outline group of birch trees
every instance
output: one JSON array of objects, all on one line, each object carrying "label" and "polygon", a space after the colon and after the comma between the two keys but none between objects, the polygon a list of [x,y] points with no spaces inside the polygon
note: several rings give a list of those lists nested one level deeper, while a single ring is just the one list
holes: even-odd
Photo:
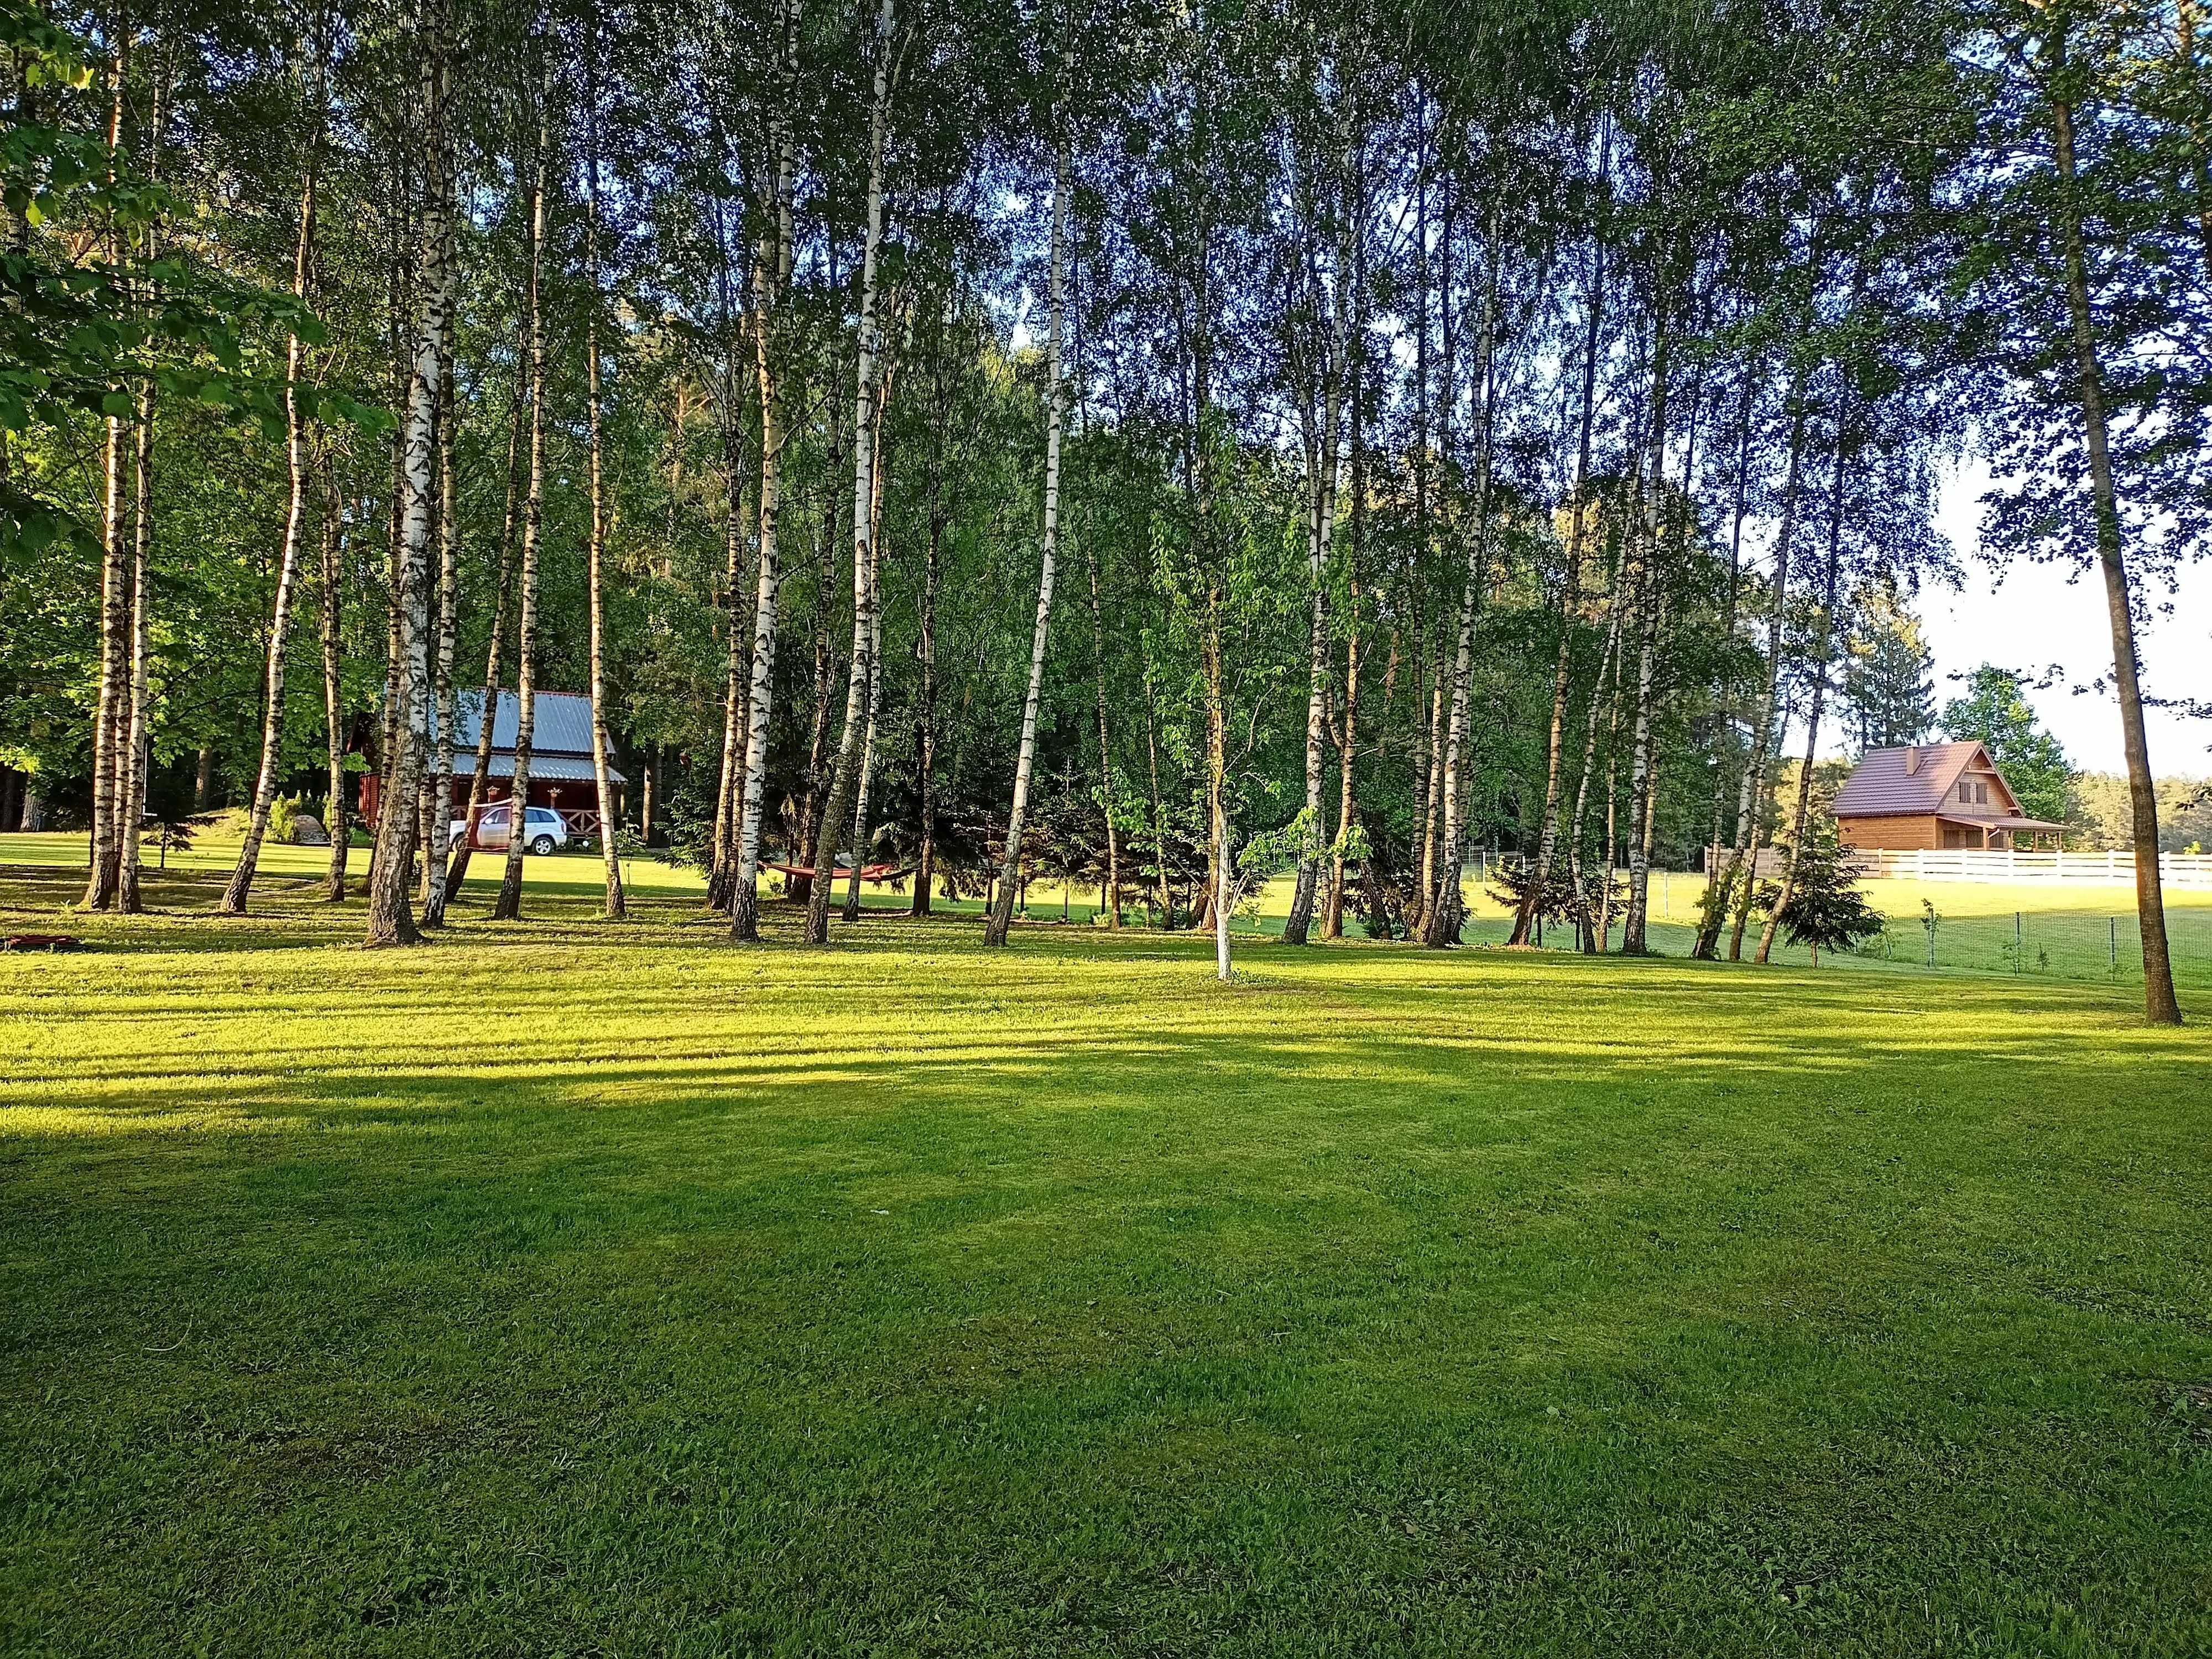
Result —
[{"label": "group of birch trees", "polygon": [[[223,908],[245,911],[279,796],[315,793],[333,821],[379,775],[366,886],[333,836],[328,896],[364,893],[373,943],[444,925],[470,859],[447,826],[489,799],[490,735],[455,753],[464,695],[517,698],[514,793],[525,791],[539,690],[586,693],[601,817],[697,860],[734,940],[757,939],[769,890],[798,901],[810,943],[857,918],[863,865],[902,867],[916,914],[947,890],[985,899],[986,938],[1002,944],[1033,875],[1096,884],[1103,921],[1211,930],[1225,975],[1232,916],[1261,880],[1291,877],[1290,941],[1367,933],[1454,944],[1478,853],[1517,853],[1516,941],[1563,929],[1583,950],[1646,950],[1654,868],[1712,861],[1698,953],[1766,956],[1777,927],[1753,854],[1778,843],[1784,899],[1813,826],[1809,763],[1839,726],[1858,595],[1905,596],[1953,568],[1930,520],[1942,467],[1978,443],[2001,462],[1987,539],[2017,556],[2075,559],[2104,582],[2141,848],[2157,844],[2133,625],[2203,525],[2197,319],[2212,258],[2193,11],[2139,6],[1565,3],[971,5],[965,0],[269,0],[9,12],[11,312],[1,735],[23,808],[89,824],[88,905],[136,907],[141,825],[230,799],[248,828]],[[24,318],[65,304],[86,313],[85,361],[40,366]],[[2173,1016],[2153,855],[2141,885],[2151,1012]],[[523,915],[524,816],[514,813],[495,912]],[[623,914],[619,835],[604,835],[605,913]]]}]

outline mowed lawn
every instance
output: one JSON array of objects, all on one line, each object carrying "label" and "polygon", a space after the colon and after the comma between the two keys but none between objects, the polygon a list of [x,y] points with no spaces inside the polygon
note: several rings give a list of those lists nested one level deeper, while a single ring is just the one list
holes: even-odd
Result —
[{"label": "mowed lawn", "polygon": [[447,936],[415,952],[359,952],[360,913],[308,902],[309,854],[283,849],[252,920],[215,920],[211,868],[153,884],[154,918],[61,918],[70,869],[0,866],[0,932],[65,924],[100,949],[0,961],[0,1644],[33,1654],[2185,1654],[2212,1651],[2212,996],[2185,991],[2191,1028],[2144,1029],[2133,986],[1383,947],[1244,945],[1235,986],[1215,985],[1206,941],[1036,927],[986,953],[972,918],[921,924],[873,915],[826,952],[799,950],[781,908],[761,949],[732,949],[675,876],[647,880],[637,921],[593,923],[589,863],[533,860],[532,921],[494,926],[471,895]]}]

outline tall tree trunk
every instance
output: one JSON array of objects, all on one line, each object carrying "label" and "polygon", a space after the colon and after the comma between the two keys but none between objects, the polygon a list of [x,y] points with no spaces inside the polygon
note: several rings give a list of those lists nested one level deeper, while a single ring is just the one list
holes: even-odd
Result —
[{"label": "tall tree trunk", "polygon": [[[1717,959],[1719,933],[1723,926],[1737,866],[1733,853],[1725,866],[1721,860],[1724,823],[1725,781],[1721,756],[1733,731],[1735,682],[1730,675],[1721,686],[1722,723],[1716,732],[1711,817],[1706,854],[1707,891],[1701,903],[1699,924],[1692,953],[1694,959]],[[1731,539],[1730,567],[1721,637],[1732,646],[1737,633],[1742,559],[1742,530],[1747,510],[1752,405],[1754,393],[1754,365],[1747,364],[1739,404],[1738,454]],[[1753,775],[1748,752],[1743,775],[1738,780],[1740,807],[1737,834],[1741,834],[1741,817],[1747,806],[1747,789]]]},{"label": "tall tree trunk", "polygon": [[1624,921],[1623,954],[1643,956],[1648,952],[1649,855],[1655,787],[1653,740],[1656,659],[1664,594],[1665,524],[1671,515],[1665,501],[1665,462],[1668,415],[1670,314],[1662,305],[1656,318],[1653,361],[1649,489],[1644,498],[1640,530],[1634,532],[1640,551],[1634,583],[1640,629],[1631,786],[1632,834],[1629,854],[1630,886]]},{"label": "tall tree trunk", "polygon": [[[1340,781],[1336,833],[1332,836],[1328,887],[1322,916],[1322,936],[1327,941],[1342,938],[1347,849],[1355,828],[1355,783],[1361,659],[1362,580],[1369,481],[1365,422],[1365,362],[1363,346],[1350,362],[1347,371],[1352,481],[1348,568],[1347,653],[1343,722],[1340,740]],[[1369,322],[1364,255],[1354,265],[1358,314],[1352,337],[1364,343]]]},{"label": "tall tree trunk", "polygon": [[390,784],[380,802],[380,822],[371,873],[366,944],[380,945],[416,943],[419,936],[410,903],[410,877],[429,694],[427,631],[428,568],[435,482],[434,428],[453,303],[454,276],[447,221],[452,210],[453,156],[447,123],[448,17],[443,7],[432,0],[416,22],[426,164],[419,254],[423,312],[415,345],[403,430],[404,502],[394,602],[400,621],[399,659]]},{"label": "tall tree trunk", "polygon": [[[1606,869],[1599,909],[1597,938],[1600,954],[1609,950],[1619,862],[1618,803],[1618,771],[1624,651],[1620,648],[1625,641],[1617,641],[1613,660],[1606,744],[1605,830]],[[1624,550],[1620,602],[1626,607],[1624,622],[1637,622],[1636,597],[1626,571],[1626,556]]]},{"label": "tall tree trunk", "polygon": [[743,383],[738,364],[734,318],[731,313],[725,275],[724,322],[726,335],[721,405],[726,483],[725,560],[726,665],[723,728],[712,841],[708,902],[710,911],[728,912],[736,883],[737,832],[748,714],[750,629],[740,599],[744,578],[741,440],[738,401]]},{"label": "tall tree trunk", "polygon": [[[499,547],[497,580],[470,790],[463,819],[464,831],[450,854],[445,884],[448,901],[459,892],[468,869],[479,818],[486,802],[501,676],[503,648],[514,587],[524,407],[529,397],[530,335],[535,321],[526,303],[518,323],[514,375],[510,398],[505,501]],[[541,151],[534,168],[526,223],[526,263],[533,266],[546,182],[547,159]]]},{"label": "tall tree trunk", "polygon": [[861,748],[852,830],[853,860],[842,919],[849,924],[860,921],[862,870],[870,845],[869,825],[870,795],[876,760],[883,686],[882,637],[882,508],[885,462],[883,425],[889,402],[890,375],[887,366],[878,396],[873,473],[870,501],[870,587],[875,601],[872,606],[870,666],[865,732]]},{"label": "tall tree trunk", "polygon": [[[524,858],[526,848],[530,769],[534,734],[539,568],[543,523],[545,445],[546,338],[541,296],[550,164],[553,141],[546,106],[550,93],[549,75],[538,86],[538,188],[535,191],[526,301],[529,314],[530,414],[527,466],[520,544],[517,665],[518,715],[509,796],[508,833],[502,877],[493,914],[495,920],[520,920]],[[485,729],[489,731],[496,713],[495,698],[482,713]]]},{"label": "tall tree trunk", "polygon": [[1793,378],[1791,427],[1768,621],[1767,674],[1751,753],[1740,788],[1736,845],[1726,879],[1734,908],[1729,958],[1739,962],[1752,902],[1757,886],[1757,860],[1769,797],[1768,770],[1781,727],[1782,665],[1786,641],[1787,604],[1796,520],[1802,488],[1802,464],[1807,413],[1801,369]]},{"label": "tall tree trunk", "polygon": [[[150,653],[152,499],[155,381],[150,374],[142,378],[137,392],[130,653],[130,694],[123,757],[125,768],[119,816],[117,905],[125,914],[143,914],[140,884],[140,848],[150,761]],[[148,129],[148,179],[159,179],[166,101],[164,62],[157,43],[154,56],[151,118]],[[144,252],[149,266],[161,253],[157,226],[149,222],[145,232]]]},{"label": "tall tree trunk", "polygon": [[781,305],[790,278],[793,242],[791,198],[794,153],[788,114],[793,94],[798,3],[792,0],[781,11],[781,39],[769,131],[769,158],[763,173],[768,198],[753,263],[753,332],[762,434],[758,514],[758,556],[742,785],[737,802],[737,837],[730,905],[732,939],[757,940],[758,861],[764,799],[781,572],[778,562],[784,430]]},{"label": "tall tree trunk", "polygon": [[590,702],[593,771],[605,878],[603,914],[607,920],[623,920],[627,915],[618,847],[618,814],[609,769],[605,706],[605,514],[604,503],[599,317],[600,309],[598,66],[598,14],[594,8],[586,25],[588,34],[586,124],[587,363],[587,417],[590,517],[587,545]]},{"label": "tall tree trunk", "polygon": [[1165,816],[1159,776],[1158,743],[1152,668],[1148,652],[1144,673],[1150,808],[1160,915],[1158,927],[1169,932],[1175,928],[1175,910],[1165,840]]},{"label": "tall tree trunk", "polygon": [[1104,910],[1109,929],[1119,930],[1122,925],[1122,902],[1118,834],[1114,814],[1115,794],[1106,687],[1105,645],[1098,565],[1093,538],[1086,534],[1083,538],[1090,585],[1095,699],[1100,762],[1100,801],[1106,852]]},{"label": "tall tree trunk", "polygon": [[875,30],[873,90],[871,107],[869,180],[856,348],[853,509],[854,620],[846,705],[831,788],[817,833],[812,860],[814,879],[808,900],[805,938],[809,945],[826,945],[836,860],[844,817],[854,803],[877,633],[871,497],[874,471],[874,384],[878,347],[878,265],[884,215],[885,148],[889,117],[894,0],[882,0]]},{"label": "tall tree trunk", "polygon": [[440,560],[433,691],[436,727],[430,764],[430,811],[424,861],[423,927],[443,927],[450,895],[447,853],[451,830],[457,701],[453,669],[458,624],[461,535],[458,483],[458,412],[454,364],[449,334],[439,428]]},{"label": "tall tree trunk", "polygon": [[[125,763],[122,751],[129,695],[130,657],[129,560],[124,540],[126,531],[125,422],[111,412],[105,422],[102,570],[100,617],[100,667],[94,722],[90,867],[82,907],[93,910],[107,910],[116,902],[120,877],[119,800]],[[107,182],[112,188],[119,175],[131,28],[127,14],[118,4],[111,80]],[[112,266],[123,262],[119,233],[110,221],[107,254]]]},{"label": "tall tree trunk", "polygon": [[154,459],[155,381],[148,376],[139,388],[135,437],[135,493],[130,645],[130,693],[122,757],[125,767],[118,812],[117,908],[125,914],[143,914],[143,908],[140,888],[140,848],[149,766],[150,679],[151,542],[153,519],[152,482]]},{"label": "tall tree trunk", "polygon": [[[1595,237],[1580,389],[1580,420],[1560,612],[1560,635],[1555,658],[1553,701],[1548,730],[1546,797],[1536,855],[1508,943],[1519,945],[1529,942],[1554,863],[1562,800],[1564,742],[1572,674],[1573,644],[1580,604],[1580,577],[1606,281],[1606,246],[1601,234]],[[1601,177],[1607,171],[1610,131],[1601,146]]]},{"label": "tall tree trunk", "polygon": [[1062,392],[1060,373],[1065,299],[1065,225],[1069,163],[1064,138],[1058,152],[1050,234],[1048,282],[1048,319],[1045,390],[1046,446],[1040,586],[1004,862],[996,900],[987,924],[986,944],[1004,945],[1010,925],[1021,859],[1054,578],[1060,485]]},{"label": "tall tree trunk", "polygon": [[1802,853],[1808,830],[1810,802],[1825,698],[1832,666],[1835,609],[1839,571],[1846,473],[1846,441],[1843,423],[1839,417],[1832,478],[1829,531],[1814,663],[1814,677],[1807,717],[1806,743],[1778,894],[1770,908],[1756,951],[1757,963],[1768,963],[1782,917],[1794,894]]},{"label": "tall tree trunk", "polygon": [[1567,844],[1576,924],[1580,948],[1586,954],[1595,954],[1600,945],[1596,921],[1589,905],[1583,862],[1583,835],[1589,788],[1593,774],[1600,713],[1605,705],[1606,678],[1616,662],[1622,617],[1620,587],[1621,562],[1616,558],[1607,577],[1607,628],[1591,688],[1576,797],[1568,828]]},{"label": "tall tree trunk", "polygon": [[1339,483],[1344,323],[1344,261],[1340,260],[1335,299],[1322,330],[1319,425],[1310,442],[1306,531],[1310,600],[1307,713],[1304,757],[1304,831],[1300,839],[1293,896],[1282,937],[1285,944],[1306,944],[1317,892],[1322,832],[1323,742],[1329,686],[1328,585]]},{"label": "tall tree trunk", "polygon": [[[2055,202],[2065,253],[2068,302],[2077,367],[2077,390],[2094,501],[2098,559],[2104,581],[2128,770],[2139,924],[2145,980],[2146,1017],[2151,1024],[2179,1025],[2182,1019],[2173,984],[2163,905],[2155,788],[2142,708],[2138,655],[2133,624],[2132,599],[2112,467],[2100,356],[2090,307],[2081,216],[2074,193],[2076,178],[2072,106],[2059,95],[2055,81],[2045,82],[2052,115],[2055,153],[2062,189]],[[2063,24],[2054,25],[2054,71],[2063,71],[2066,59]]]},{"label": "tall tree trunk", "polygon": [[[1429,854],[1429,810],[1432,789],[1430,736],[1431,697],[1429,688],[1426,608],[1419,586],[1422,563],[1419,551],[1408,562],[1408,602],[1412,615],[1412,655],[1413,672],[1409,711],[1412,717],[1408,744],[1413,787],[1413,810],[1407,863],[1414,883],[1412,913],[1407,917],[1410,929],[1418,933],[1425,915],[1427,883],[1433,868]],[[1425,551],[1425,543],[1417,539],[1416,548]]]},{"label": "tall tree trunk", "polygon": [[[837,665],[833,637],[842,515],[841,492],[836,482],[845,457],[844,414],[841,405],[833,408],[823,475],[825,481],[823,529],[815,597],[814,697],[809,730],[808,757],[795,846],[791,849],[792,862],[811,856],[830,782],[831,702]],[[789,896],[798,903],[811,905],[814,875],[810,860],[801,874],[793,878]]]},{"label": "tall tree trunk", "polygon": [[1230,930],[1234,904],[1233,866],[1227,788],[1225,690],[1223,658],[1220,584],[1217,577],[1209,587],[1203,644],[1203,658],[1206,688],[1207,753],[1212,878],[1209,905],[1216,948],[1217,977],[1225,983],[1232,975]]},{"label": "tall tree trunk", "polygon": [[[299,335],[288,335],[285,398],[288,501],[264,674],[261,756],[246,837],[220,907],[222,914],[239,916],[246,910],[276,792],[282,755],[287,653],[305,519],[308,459],[299,387],[303,353]],[[292,293],[296,301],[306,303],[313,259],[323,102],[319,52],[313,70],[313,99],[302,177]]]},{"label": "tall tree trunk", "polygon": [[343,688],[341,677],[343,556],[337,486],[326,460],[323,479],[321,547],[321,646],[328,774],[328,823],[331,848],[324,894],[326,902],[342,902],[345,898],[351,826],[345,803],[346,776]]},{"label": "tall tree trunk", "polygon": [[[919,678],[915,718],[915,757],[919,824],[919,848],[909,913],[917,917],[932,914],[934,872],[934,831],[937,811],[935,769],[937,741],[937,608],[940,575],[941,544],[950,515],[943,489],[943,436],[941,429],[933,439],[931,472],[931,501],[916,649]],[[942,383],[942,337],[933,362],[933,377]],[[940,392],[934,405],[941,413],[944,401]]]},{"label": "tall tree trunk", "polygon": [[1491,469],[1495,428],[1493,373],[1498,262],[1502,255],[1502,241],[1493,216],[1488,239],[1490,252],[1478,338],[1474,378],[1480,401],[1480,424],[1475,483],[1475,525],[1467,546],[1465,579],[1460,605],[1443,768],[1443,834],[1435,890],[1423,933],[1424,943],[1433,949],[1459,943],[1463,908],[1462,886],[1466,850],[1465,769],[1471,729],[1471,700],[1475,617],[1486,569]]}]

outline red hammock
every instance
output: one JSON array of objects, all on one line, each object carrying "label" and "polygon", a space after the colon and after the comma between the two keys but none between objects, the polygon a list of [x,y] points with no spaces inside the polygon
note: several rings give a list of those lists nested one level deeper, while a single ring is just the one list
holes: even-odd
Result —
[{"label": "red hammock", "polygon": [[[860,872],[860,878],[864,883],[877,884],[901,878],[911,873],[911,869],[883,863],[864,866]],[[762,868],[776,872],[790,878],[810,877],[817,873],[812,866],[794,866],[785,864],[764,863]],[[833,872],[833,880],[851,878],[853,872],[850,866],[840,866]]]}]

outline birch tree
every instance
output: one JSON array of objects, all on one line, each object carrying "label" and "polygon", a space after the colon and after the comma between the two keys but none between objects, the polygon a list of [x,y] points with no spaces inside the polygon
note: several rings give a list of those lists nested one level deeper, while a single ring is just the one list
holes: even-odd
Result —
[{"label": "birch tree", "polygon": [[372,946],[412,944],[419,938],[410,898],[418,791],[426,747],[429,687],[427,629],[428,571],[436,473],[435,428],[454,299],[453,246],[449,230],[453,173],[448,121],[450,16],[439,0],[428,0],[417,15],[411,47],[416,58],[425,160],[418,255],[422,313],[416,334],[401,443],[403,489],[394,599],[399,623],[393,750],[387,787],[382,794],[370,878],[367,943]]},{"label": "birch tree", "polygon": [[[526,300],[529,318],[527,359],[530,366],[528,457],[520,545],[518,605],[517,697],[518,714],[508,801],[508,836],[502,878],[493,911],[495,920],[520,920],[524,858],[526,847],[529,779],[535,720],[540,564],[545,483],[545,401],[547,380],[547,344],[542,301],[548,174],[553,144],[550,111],[550,81],[542,76],[538,88],[539,187],[535,191]],[[496,714],[496,700],[488,702],[481,714],[485,732],[490,731]]]},{"label": "birch tree", "polygon": [[793,258],[792,197],[794,155],[789,108],[795,94],[799,0],[786,0],[778,7],[779,61],[767,118],[758,229],[753,267],[753,332],[762,429],[757,573],[742,793],[731,904],[731,937],[742,942],[757,939],[757,891],[760,842],[765,793],[781,573],[778,546],[785,439],[781,306],[791,281]]},{"label": "birch tree", "polygon": [[[285,405],[288,502],[277,564],[277,578],[264,679],[264,711],[260,757],[245,840],[219,908],[224,915],[244,915],[277,786],[284,720],[286,669],[292,607],[300,570],[308,482],[307,437],[300,389],[303,353],[301,336],[295,329],[287,333]],[[292,288],[293,295],[304,305],[309,295],[314,245],[317,184],[326,100],[323,87],[323,54],[318,43],[307,48],[311,62],[303,78],[307,116]]]},{"label": "birch tree", "polygon": [[627,915],[617,842],[618,818],[609,771],[606,719],[604,572],[606,526],[604,497],[601,401],[600,310],[601,307],[599,64],[599,15],[594,6],[586,23],[586,84],[585,113],[586,216],[586,378],[589,484],[589,526],[587,543],[587,586],[589,616],[589,691],[592,761],[605,881],[603,915],[611,921]]},{"label": "birch tree", "polygon": [[1045,459],[1039,587],[1006,840],[995,898],[986,925],[985,943],[994,946],[1006,945],[1020,878],[1023,838],[1036,750],[1036,737],[1055,574],[1060,481],[1062,399],[1060,365],[1065,305],[1065,228],[1068,167],[1065,136],[1056,133],[1055,173],[1049,235],[1045,399]]},{"label": "birch tree", "polygon": [[876,640],[873,528],[870,509],[875,462],[874,412],[879,267],[884,206],[884,162],[891,88],[894,0],[882,0],[873,37],[874,81],[870,117],[868,182],[855,373],[853,511],[854,632],[846,705],[831,788],[817,833],[811,863],[815,879],[808,900],[805,939],[809,945],[826,945],[836,860],[844,817],[852,807],[860,762]]}]

